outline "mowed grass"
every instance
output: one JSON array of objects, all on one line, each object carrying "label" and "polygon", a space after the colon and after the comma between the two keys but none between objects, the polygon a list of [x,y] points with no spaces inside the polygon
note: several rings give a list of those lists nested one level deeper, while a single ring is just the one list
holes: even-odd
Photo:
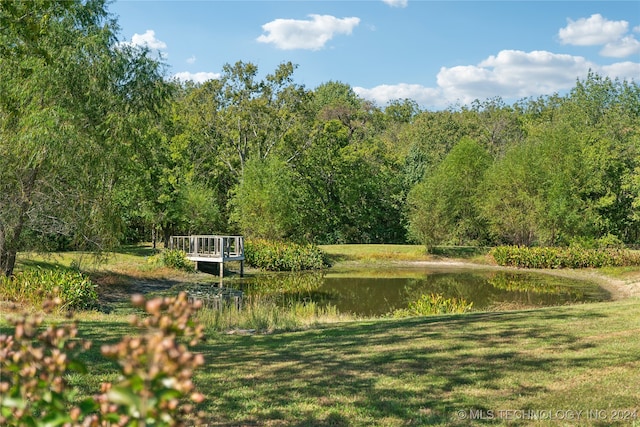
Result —
[{"label": "mowed grass", "polygon": [[[317,325],[303,331],[245,335],[228,335],[210,331],[208,341],[194,349],[205,356],[206,365],[196,371],[194,381],[208,399],[200,406],[209,415],[209,426],[457,426],[480,425],[533,426],[579,426],[640,425],[640,298],[612,302],[516,311],[436,316],[405,319],[376,319]],[[93,347],[82,356],[88,367],[88,374],[70,376],[69,381],[83,396],[98,392],[101,382],[117,380],[116,364],[100,355],[100,346],[137,332],[129,326],[125,314],[79,313],[80,336],[93,341]],[[125,271],[131,278],[142,255],[128,255],[105,270]],[[378,257],[363,254],[364,245],[357,245],[351,259],[407,259],[400,247]],[[637,271],[616,271],[607,274],[636,277]],[[335,249],[346,261],[349,248]],[[9,331],[0,317],[0,334]],[[419,249],[408,247],[407,254]]]},{"label": "mowed grass", "polygon": [[[612,425],[613,410],[640,411],[640,301],[635,299],[619,302],[501,313],[481,313],[421,318],[348,323],[303,332],[257,336],[219,336],[201,350],[206,355],[207,365],[196,377],[197,385],[210,396],[205,408],[212,416],[212,425],[342,425],[346,426],[457,425],[558,425],[558,420],[536,421],[499,418],[499,411],[522,410],[542,410],[608,411],[608,419],[583,418],[568,425]],[[478,410],[493,411],[494,419],[470,420],[469,415],[478,416]]]},{"label": "mowed grass", "polygon": [[332,262],[347,266],[351,264],[374,264],[394,262],[431,261],[447,258],[452,259],[462,259],[486,264],[486,256],[489,248],[479,247],[435,247],[430,254],[426,252],[425,245],[379,244],[347,244],[345,245],[321,245],[320,248],[327,253],[329,258]]},{"label": "mowed grass", "polygon": [[[452,426],[481,425],[537,426],[580,425],[588,426],[639,425],[640,397],[640,299],[628,299],[623,301],[497,313],[483,313],[337,323],[304,331],[258,335],[211,334],[207,342],[194,349],[204,354],[207,363],[195,373],[195,384],[207,397],[201,408],[207,412],[211,426],[388,426],[423,425]],[[80,322],[80,335],[94,341],[93,349],[83,356],[89,367],[89,374],[70,376],[71,383],[87,395],[96,392],[101,381],[115,381],[116,367],[98,353],[101,345],[133,332],[122,317],[94,314]],[[523,416],[540,416],[542,420],[518,419]],[[616,415],[629,414],[625,420],[611,419]],[[569,416],[569,411],[575,411],[573,420],[557,419]]]}]

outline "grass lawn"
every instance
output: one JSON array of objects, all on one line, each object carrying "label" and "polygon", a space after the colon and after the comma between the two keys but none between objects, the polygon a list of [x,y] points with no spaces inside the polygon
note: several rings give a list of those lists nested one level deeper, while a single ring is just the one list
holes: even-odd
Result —
[{"label": "grass lawn", "polygon": [[348,265],[354,263],[363,264],[372,264],[389,262],[426,261],[431,261],[444,258],[451,258],[471,260],[483,263],[489,248],[475,247],[436,247],[431,253],[427,253],[423,245],[377,244],[348,244],[346,245],[321,245],[320,248],[327,253],[330,259],[334,262],[343,265]]},{"label": "grass lawn", "polygon": [[[640,371],[640,300],[629,299],[624,301],[498,313],[478,313],[393,320],[345,322],[303,331],[262,335],[235,335],[215,334],[195,350],[204,354],[207,364],[196,372],[195,384],[208,397],[202,407],[210,416],[211,426],[387,426],[422,425],[462,426],[467,425],[583,425],[587,426],[640,425]],[[90,374],[71,376],[72,383],[87,393],[95,392],[100,382],[115,379],[115,367],[98,353],[103,342],[112,342],[130,331],[123,317],[94,315],[80,323],[80,335],[94,340],[93,350],[86,355]],[[519,419],[539,416],[542,420]],[[569,421],[557,418],[575,417]]]},{"label": "grass lawn", "polygon": [[[209,340],[195,348],[205,356],[206,364],[194,374],[196,387],[208,397],[201,407],[209,414],[211,426],[456,426],[479,425],[538,426],[576,426],[640,425],[640,298],[629,298],[620,301],[505,312],[488,312],[403,319],[378,319],[335,323],[295,332],[246,335],[209,334]],[[80,336],[94,341],[92,349],[83,356],[88,364],[89,374],[70,376],[70,383],[86,394],[94,394],[102,381],[115,381],[116,367],[100,355],[99,347],[132,332],[123,314],[85,313],[79,316]],[[413,253],[414,247],[389,251]],[[637,277],[637,270],[620,275]],[[351,257],[376,257],[353,253]]]}]

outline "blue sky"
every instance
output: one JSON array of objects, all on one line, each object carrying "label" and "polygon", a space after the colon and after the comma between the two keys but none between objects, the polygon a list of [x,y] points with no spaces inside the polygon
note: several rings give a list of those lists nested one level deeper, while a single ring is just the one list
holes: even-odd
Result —
[{"label": "blue sky", "polygon": [[358,0],[354,1],[306,0],[272,1],[226,0],[175,1],[163,0],[117,0],[108,7],[121,25],[120,39],[124,42],[149,46],[168,66],[168,75],[200,82],[218,76],[224,64],[240,61],[255,63],[262,75],[273,72],[280,63],[290,61],[298,66],[293,81],[310,89],[329,81],[348,83],[361,96],[383,106],[392,99],[414,98],[423,108],[436,109],[499,96],[508,101],[565,91],[574,86],[577,78],[584,78],[590,69],[608,77],[640,81],[640,1],[508,1]]}]

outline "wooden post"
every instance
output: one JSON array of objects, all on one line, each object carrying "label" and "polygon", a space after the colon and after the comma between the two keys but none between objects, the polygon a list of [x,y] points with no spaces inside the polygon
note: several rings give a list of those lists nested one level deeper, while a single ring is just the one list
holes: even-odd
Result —
[{"label": "wooden post", "polygon": [[222,260],[219,264],[219,275],[220,279],[223,279],[224,271],[224,263]]},{"label": "wooden post", "polygon": [[242,259],[240,262],[240,277],[243,277],[244,275],[244,262]]}]

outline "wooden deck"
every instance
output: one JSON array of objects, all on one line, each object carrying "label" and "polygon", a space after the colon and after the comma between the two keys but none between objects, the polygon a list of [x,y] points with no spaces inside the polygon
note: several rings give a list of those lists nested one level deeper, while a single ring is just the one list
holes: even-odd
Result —
[{"label": "wooden deck", "polygon": [[220,271],[220,277],[223,278],[224,262],[233,261],[240,261],[240,275],[243,276],[245,255],[244,254],[244,240],[243,236],[196,235],[190,236],[172,236],[170,240],[170,249],[180,250],[186,253],[186,257],[190,260],[196,262],[196,270],[199,262],[218,263]]}]

